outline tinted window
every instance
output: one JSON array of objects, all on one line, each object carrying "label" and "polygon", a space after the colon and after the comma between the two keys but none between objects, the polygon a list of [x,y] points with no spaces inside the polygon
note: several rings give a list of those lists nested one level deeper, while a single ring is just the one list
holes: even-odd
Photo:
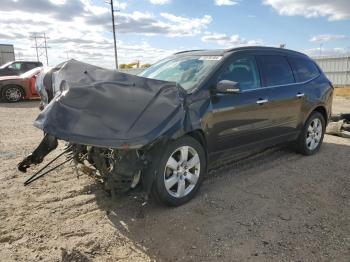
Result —
[{"label": "tinted window", "polygon": [[276,55],[268,55],[264,56],[258,56],[259,63],[261,70],[264,86],[274,86],[294,83],[295,82],[292,70],[286,58],[282,56]]},{"label": "tinted window", "polygon": [[293,68],[296,77],[298,82],[304,82],[316,77],[319,75],[319,71],[316,65],[310,60],[304,59],[302,58],[290,57],[288,58]]},{"label": "tinted window", "polygon": [[33,69],[39,66],[38,65],[37,63],[27,63],[25,64],[24,64],[26,69],[29,70]]},{"label": "tinted window", "polygon": [[238,82],[241,90],[255,89],[260,87],[260,80],[256,62],[253,56],[244,56],[234,59],[223,68],[219,76],[218,81],[224,80],[228,80]]}]

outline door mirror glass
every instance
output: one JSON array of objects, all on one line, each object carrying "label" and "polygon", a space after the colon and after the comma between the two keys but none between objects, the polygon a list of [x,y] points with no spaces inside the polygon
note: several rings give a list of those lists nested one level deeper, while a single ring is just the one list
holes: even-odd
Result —
[{"label": "door mirror glass", "polygon": [[215,91],[218,93],[238,93],[240,92],[239,83],[233,81],[227,80],[222,80],[218,82]]}]

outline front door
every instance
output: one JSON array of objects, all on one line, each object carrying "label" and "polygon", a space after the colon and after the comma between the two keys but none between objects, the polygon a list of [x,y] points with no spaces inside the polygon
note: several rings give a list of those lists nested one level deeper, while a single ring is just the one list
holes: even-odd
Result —
[{"label": "front door", "polygon": [[207,132],[208,148],[210,152],[216,152],[225,150],[231,148],[236,148],[270,139],[274,136],[276,131],[272,124],[273,109],[269,103],[269,98],[272,90],[261,88],[259,72],[254,56],[248,55],[236,55],[222,67],[218,75],[217,82],[224,80],[231,80],[239,83],[240,89],[240,93],[232,94],[213,94],[211,97],[210,112],[207,117]]}]

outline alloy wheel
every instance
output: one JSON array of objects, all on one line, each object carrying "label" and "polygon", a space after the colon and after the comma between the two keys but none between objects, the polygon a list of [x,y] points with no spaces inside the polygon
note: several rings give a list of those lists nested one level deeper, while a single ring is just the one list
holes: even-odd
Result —
[{"label": "alloy wheel", "polygon": [[309,126],[307,130],[306,141],[306,145],[308,149],[312,151],[312,150],[316,149],[319,144],[322,137],[323,130],[321,120],[318,118],[316,118],[311,121]]},{"label": "alloy wheel", "polygon": [[181,146],[174,151],[170,156],[166,164],[164,172],[164,184],[167,191],[170,195],[176,198],[181,198],[189,194],[195,187],[198,181],[200,173],[200,159],[197,151],[193,148],[189,146]]},{"label": "alloy wheel", "polygon": [[20,100],[22,95],[20,90],[16,87],[11,87],[7,89],[6,89],[5,93],[5,97],[7,101],[14,102],[18,101]]}]

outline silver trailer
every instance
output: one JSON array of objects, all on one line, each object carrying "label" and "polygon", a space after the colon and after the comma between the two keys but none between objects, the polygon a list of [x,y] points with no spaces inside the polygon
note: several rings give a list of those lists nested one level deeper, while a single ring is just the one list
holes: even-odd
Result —
[{"label": "silver trailer", "polygon": [[343,56],[339,57],[315,57],[313,58],[332,82],[334,86],[339,87],[343,87],[347,86],[350,87],[350,56]]},{"label": "silver trailer", "polygon": [[0,44],[0,65],[4,64],[11,61],[15,61],[14,45],[4,44]]}]

